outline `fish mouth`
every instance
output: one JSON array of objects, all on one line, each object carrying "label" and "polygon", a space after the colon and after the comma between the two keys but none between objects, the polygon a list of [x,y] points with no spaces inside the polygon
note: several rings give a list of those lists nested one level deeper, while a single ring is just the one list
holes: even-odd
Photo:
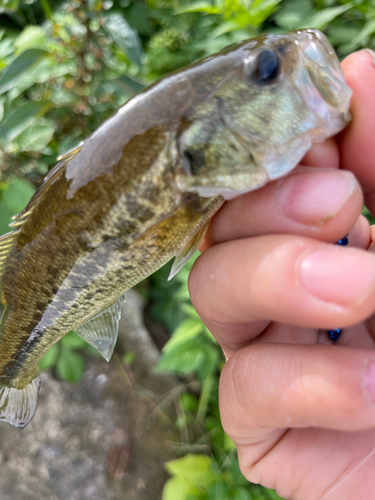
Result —
[{"label": "fish mouth", "polygon": [[312,29],[294,31],[291,35],[299,49],[299,62],[294,77],[294,83],[306,105],[319,118],[321,123],[331,120],[330,129],[334,133],[344,128],[351,118],[349,111],[349,104],[352,91],[347,85],[338,59],[326,36],[318,30]]}]

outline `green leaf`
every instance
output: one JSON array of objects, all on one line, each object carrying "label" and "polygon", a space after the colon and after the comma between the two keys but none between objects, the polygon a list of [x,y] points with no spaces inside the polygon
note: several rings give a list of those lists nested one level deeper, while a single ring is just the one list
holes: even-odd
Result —
[{"label": "green leaf", "polygon": [[210,376],[214,374],[218,366],[219,358],[219,353],[216,347],[207,345],[204,348],[204,359],[201,364],[199,368],[199,378],[202,380],[206,380]]},{"label": "green leaf", "polygon": [[323,29],[327,24],[333,20],[338,16],[344,12],[352,8],[353,6],[350,2],[349,4],[337,7],[329,8],[318,12],[314,15],[304,22],[300,28],[308,28],[308,27],[312,28]]},{"label": "green leaf", "polygon": [[173,477],[166,482],[163,488],[162,496],[162,500],[189,500],[196,495],[200,492],[194,486],[191,482],[182,477]]},{"label": "green leaf", "polygon": [[196,411],[197,410],[199,401],[195,395],[186,392],[181,394],[180,398],[181,404],[184,410],[189,412],[192,413]]},{"label": "green leaf", "polygon": [[127,12],[127,19],[130,25],[138,31],[139,35],[145,36],[149,36],[153,33],[154,29],[153,25],[150,20],[150,12],[144,3],[135,3],[133,0],[133,4]]},{"label": "green leaf", "polygon": [[215,7],[213,7],[211,3],[203,1],[198,1],[193,3],[186,6],[177,8],[175,11],[176,14],[179,14],[193,12],[203,12],[209,14],[220,14],[221,12],[219,8]]},{"label": "green leaf", "polygon": [[70,382],[79,382],[82,378],[84,373],[85,365],[83,357],[62,344],[64,348],[61,350],[61,354],[57,363],[56,368],[58,374],[61,378]]},{"label": "green leaf", "polygon": [[45,49],[47,46],[46,32],[40,27],[36,26],[27,26],[16,39],[14,43],[15,47],[18,49],[18,52],[23,52],[29,49],[34,48]]},{"label": "green leaf", "polygon": [[14,178],[14,179],[6,190],[2,193],[2,201],[8,206],[12,213],[14,215],[22,211],[25,207],[34,193],[36,189],[29,182],[23,179],[18,178]]},{"label": "green leaf", "polygon": [[68,91],[64,89],[54,89],[51,99],[52,102],[54,106],[59,107],[66,107],[71,106],[77,103],[77,96],[71,92]]},{"label": "green leaf", "polygon": [[202,426],[204,425],[204,420],[206,416],[211,395],[213,389],[215,384],[212,377],[208,377],[203,383],[203,388],[201,392],[197,414],[196,419],[197,423]]},{"label": "green leaf", "polygon": [[285,29],[294,29],[299,27],[303,21],[305,19],[312,15],[314,12],[311,1],[309,0],[297,0],[285,4],[284,8],[281,9],[274,15],[277,25]]},{"label": "green leaf", "polygon": [[197,488],[208,489],[212,483],[216,480],[216,476],[213,471],[213,459],[209,456],[198,454],[187,454],[182,458],[170,461],[165,464],[166,469],[171,476],[184,478]]},{"label": "green leaf", "polygon": [[372,20],[367,23],[364,26],[360,32],[352,41],[355,44],[362,42],[364,39],[371,35],[375,32],[375,20]]},{"label": "green leaf", "polygon": [[257,0],[250,3],[249,13],[252,19],[251,24],[255,27],[260,26],[263,22],[267,20],[276,9],[281,0]]},{"label": "green leaf", "polygon": [[13,43],[13,40],[10,38],[6,38],[0,42],[0,60],[2,64],[1,68],[3,68],[5,64],[6,66],[9,65],[4,63],[4,62],[10,54],[12,54],[15,50]]},{"label": "green leaf", "polygon": [[192,318],[199,319],[201,319],[200,318],[194,307],[193,307],[191,303],[183,303],[185,304],[181,304],[181,308],[186,315]]},{"label": "green leaf", "polygon": [[359,27],[346,25],[334,26],[332,24],[327,33],[330,41],[334,46],[341,46],[346,43],[351,42],[359,35],[360,31]]},{"label": "green leaf", "polygon": [[40,151],[46,147],[51,140],[53,136],[54,132],[54,127],[47,125],[35,125],[27,128],[18,138],[18,143],[22,151]]},{"label": "green leaf", "polygon": [[0,9],[0,13],[8,11],[16,11],[17,8],[20,1],[21,0],[2,0],[1,2]]},{"label": "green leaf", "polygon": [[205,357],[204,350],[203,352],[204,345],[202,342],[196,339],[192,339],[181,344],[172,349],[167,352],[163,352],[161,359],[157,367],[157,371],[165,371],[163,370],[174,371],[180,373],[191,373],[200,366]]},{"label": "green leaf", "polygon": [[230,20],[220,24],[217,29],[213,30],[211,34],[212,37],[215,38],[229,32],[234,30],[240,28],[239,24],[236,21]]},{"label": "green leaf", "polygon": [[44,13],[47,18],[51,18],[53,14],[53,11],[50,4],[48,0],[40,0],[40,3]]},{"label": "green leaf", "polygon": [[19,96],[23,94],[24,95],[26,90],[36,83],[44,83],[49,81],[51,77],[57,78],[57,73],[61,73],[63,68],[68,65],[59,65],[58,70],[56,67],[56,62],[49,58],[41,59],[41,60],[29,70],[25,78],[24,78],[7,93],[7,99],[11,101],[15,99]]},{"label": "green leaf", "polygon": [[18,83],[26,76],[28,71],[44,57],[48,54],[46,51],[39,49],[29,49],[24,52],[17,57],[2,73],[0,77],[0,95],[9,90]]},{"label": "green leaf", "polygon": [[142,48],[138,33],[131,27],[121,14],[111,14],[106,17],[106,22],[105,27],[112,37],[115,43],[121,51],[122,50],[129,58],[139,66],[142,66]]},{"label": "green leaf", "polygon": [[12,111],[12,108],[4,117],[0,125],[0,142],[7,143],[5,142],[10,142],[16,138],[40,117],[47,112],[51,105],[48,103],[41,101],[30,101]]},{"label": "green leaf", "polygon": [[39,365],[39,369],[42,371],[45,371],[53,367],[57,362],[59,356],[59,352],[60,350],[58,344],[54,344],[50,349],[42,358]]},{"label": "green leaf", "polygon": [[178,327],[173,334],[171,338],[163,348],[163,352],[166,353],[171,351],[175,349],[180,345],[191,339],[196,337],[204,330],[204,325],[200,318],[188,318],[181,323]]}]

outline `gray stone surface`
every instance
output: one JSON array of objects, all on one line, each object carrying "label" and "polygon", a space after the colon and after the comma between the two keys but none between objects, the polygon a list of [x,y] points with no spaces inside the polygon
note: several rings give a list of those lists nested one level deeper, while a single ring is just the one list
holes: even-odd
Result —
[{"label": "gray stone surface", "polygon": [[[23,431],[0,423],[0,500],[156,500],[161,498],[161,492],[165,479],[164,462],[172,457],[167,443],[174,439],[173,424],[158,404],[179,383],[169,376],[155,375],[152,369],[158,358],[158,353],[149,337],[142,320],[142,302],[136,293],[128,292],[120,328],[119,347],[120,354],[115,354],[110,363],[98,358],[87,358],[87,368],[83,381],[75,385],[56,380],[50,373],[43,373],[38,409],[32,421]],[[135,360],[131,367],[121,362],[121,351],[129,349],[135,352]]]}]

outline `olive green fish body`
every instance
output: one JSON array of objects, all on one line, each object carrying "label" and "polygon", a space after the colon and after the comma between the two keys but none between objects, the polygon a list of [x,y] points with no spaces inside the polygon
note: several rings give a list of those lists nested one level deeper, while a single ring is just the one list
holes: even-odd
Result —
[{"label": "olive green fish body", "polygon": [[6,309],[0,328],[0,419],[23,428],[32,417],[37,405],[39,361],[52,345],[70,330],[75,330],[109,359],[116,339],[120,311],[118,302],[126,291],[177,255],[172,273],[176,273],[197,247],[212,216],[227,199],[257,188],[288,173],[299,161],[314,141],[320,141],[342,129],[349,119],[348,108],[350,95],[336,57],[324,36],[315,30],[304,30],[283,36],[264,36],[236,44],[219,53],[160,80],[127,103],[78,148],[64,156],[60,164],[53,169],[24,211],[15,218],[14,231],[0,240],[1,300]]},{"label": "olive green fish body", "polygon": [[[67,180],[69,164],[63,167],[46,194],[34,208],[17,236],[2,279],[2,301],[6,308],[0,341],[0,379],[11,384],[36,372],[40,359],[46,351],[66,333],[86,321],[89,317],[113,303],[126,291],[173,257],[207,221],[222,203],[221,199],[205,199],[192,194],[182,195],[170,189],[170,162],[165,161],[164,132],[159,128],[157,132],[146,132],[150,165],[143,170],[138,154],[128,155],[125,147],[124,158],[111,174],[103,173],[80,188],[71,197],[68,193],[75,181]],[[121,174],[131,171],[133,166],[134,176],[130,179]],[[140,151],[139,144],[132,144],[136,149]],[[134,165],[128,163],[130,157]]]}]

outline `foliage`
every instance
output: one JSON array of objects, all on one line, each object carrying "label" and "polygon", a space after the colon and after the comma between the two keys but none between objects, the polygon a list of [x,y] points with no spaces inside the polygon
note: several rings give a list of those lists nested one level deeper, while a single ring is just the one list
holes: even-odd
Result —
[{"label": "foliage", "polygon": [[[371,0],[67,0],[0,0],[0,234],[7,232],[11,216],[23,209],[34,190],[59,156],[85,139],[126,101],[146,85],[166,74],[197,59],[213,53],[232,43],[263,32],[281,33],[304,26],[316,27],[324,30],[341,56],[365,46],[375,49],[375,5]],[[179,452],[186,455],[166,465],[171,477],[164,489],[164,500],[218,499],[222,498],[267,500],[277,498],[274,492],[247,483],[240,473],[233,444],[224,433],[220,422],[217,397],[218,376],[224,361],[220,350],[190,304],[186,282],[190,264],[171,281],[167,282],[169,265],[160,270],[143,286],[155,321],[162,322],[173,335],[163,350],[159,370],[168,370],[185,376],[188,382],[179,397],[176,425],[181,435]],[[83,340],[71,332],[50,350],[41,362],[41,369],[53,368],[60,377],[72,381],[79,381],[84,372],[84,359],[80,353],[82,349],[91,350]]]},{"label": "foliage", "polygon": [[164,488],[162,500],[190,500],[194,499],[205,500],[225,500],[229,499],[238,500],[276,500],[280,498],[272,490],[255,486],[249,491],[247,483],[241,474],[238,468],[238,463],[234,461],[231,464],[231,468],[227,468],[225,472],[221,471],[214,460],[206,455],[196,454],[187,454],[182,458],[171,461],[166,464],[167,470],[172,477],[167,482]]},{"label": "foliage", "polygon": [[[174,326],[173,334],[169,342],[164,347],[158,370],[184,374],[187,381],[194,382],[185,384],[179,394],[177,405],[177,418],[175,424],[180,433],[180,442],[176,447],[176,453],[190,453],[165,465],[172,478],[164,485],[163,500],[215,500],[231,498],[241,500],[275,500],[279,498],[274,491],[247,483],[239,469],[234,444],[224,432],[220,420],[218,405],[218,377],[224,362],[222,351],[193,308],[190,301],[187,286],[187,278],[197,254],[172,281],[166,281],[170,268],[169,264],[155,273],[150,279],[151,284],[148,297],[153,311],[157,311],[157,318],[160,322],[165,312],[164,324]],[[170,313],[177,310],[181,316],[177,319]],[[201,455],[202,449],[211,455]]]},{"label": "foliage", "polygon": [[10,231],[8,226],[11,221],[11,217],[15,214],[19,213],[26,205],[34,192],[34,187],[24,179],[15,177],[9,184],[0,181],[0,215],[1,213],[0,222],[0,235]]},{"label": "foliage", "polygon": [[364,207],[362,211],[362,215],[366,217],[370,225],[375,224],[375,220],[374,218],[366,207]]},{"label": "foliage", "polygon": [[100,356],[98,352],[74,332],[72,331],[67,334],[45,354],[40,363],[39,367],[42,372],[49,369],[54,369],[58,377],[69,382],[78,382],[82,379],[85,369],[85,362],[83,356],[78,352],[84,350],[96,356]]}]

